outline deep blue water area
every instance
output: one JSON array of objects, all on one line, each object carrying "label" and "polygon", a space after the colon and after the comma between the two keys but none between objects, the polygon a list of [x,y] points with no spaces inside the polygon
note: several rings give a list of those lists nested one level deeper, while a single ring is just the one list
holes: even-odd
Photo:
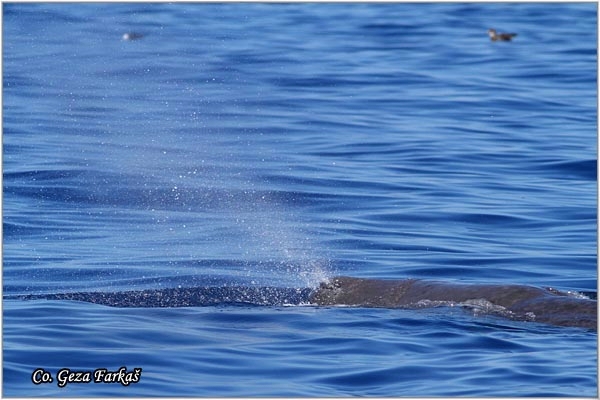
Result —
[{"label": "deep blue water area", "polygon": [[[390,279],[419,278],[451,282],[525,284],[595,294],[597,289],[597,4],[593,3],[360,3],[282,4],[4,3],[3,7],[3,295],[135,290],[203,286],[310,288],[335,275]],[[141,396],[597,396],[597,332],[512,320],[455,307],[403,310],[336,307],[230,304],[177,308],[116,308],[73,301],[43,300],[3,300],[3,395],[24,397]],[[143,368],[138,382],[57,385],[58,370],[116,370]],[[487,28],[519,33],[511,42],[490,42]],[[31,376],[38,367],[50,373],[55,381],[34,386]],[[134,40],[122,40],[127,32],[142,35]]]}]

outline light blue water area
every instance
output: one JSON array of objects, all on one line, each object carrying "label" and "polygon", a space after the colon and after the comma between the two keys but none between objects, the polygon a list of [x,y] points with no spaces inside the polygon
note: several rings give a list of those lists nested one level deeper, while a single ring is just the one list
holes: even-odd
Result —
[{"label": "light blue water area", "polygon": [[[595,293],[597,288],[597,4],[473,3],[403,4],[3,4],[3,287],[5,295],[228,285],[311,287],[336,274],[370,278],[421,278],[452,282],[524,284]],[[508,320],[455,307],[409,310],[231,305],[181,308],[115,308],[78,302],[5,300],[3,326],[3,392],[4,396],[597,396],[597,332]],[[31,375],[39,367],[55,376],[61,368],[84,371],[142,368],[140,382],[129,384],[32,384]],[[512,42],[490,42],[487,28],[519,33]],[[144,35],[139,40],[121,40],[128,31]]]}]

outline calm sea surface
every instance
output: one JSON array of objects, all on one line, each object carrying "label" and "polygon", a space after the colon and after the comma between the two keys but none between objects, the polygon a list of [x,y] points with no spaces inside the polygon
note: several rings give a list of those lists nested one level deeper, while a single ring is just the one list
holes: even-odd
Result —
[{"label": "calm sea surface", "polygon": [[[3,4],[3,287],[5,295],[229,285],[311,287],[336,274],[375,278],[421,278],[455,282],[528,284],[595,294],[597,287],[597,4],[565,4]],[[3,395],[16,396],[597,396],[597,332],[507,320],[455,307],[406,310],[298,306],[268,307],[229,304],[174,309],[116,308],[78,302],[4,300],[3,305]],[[143,369],[138,383],[71,383],[59,388],[58,370],[120,370]],[[519,34],[512,42],[490,42],[486,32],[491,27]],[[53,377],[53,382],[34,385],[31,376],[38,367]],[[138,40],[121,40],[128,31],[144,35]]]}]

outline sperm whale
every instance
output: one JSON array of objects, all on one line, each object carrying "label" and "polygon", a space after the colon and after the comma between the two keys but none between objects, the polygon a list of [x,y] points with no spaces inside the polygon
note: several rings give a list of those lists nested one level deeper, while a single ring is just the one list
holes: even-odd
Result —
[{"label": "sperm whale", "polygon": [[312,292],[309,297],[310,303],[321,305],[338,305],[392,308],[412,308],[451,305],[459,305],[517,320],[533,321],[560,326],[570,326],[597,329],[597,301],[578,297],[550,288],[541,288],[523,285],[473,284],[453,283],[412,279],[396,280],[366,279],[349,277],[336,277],[326,282],[322,282],[317,290]]},{"label": "sperm whale", "polygon": [[449,306],[462,306],[482,313],[497,315],[516,320],[539,322],[559,326],[580,327],[597,330],[597,301],[572,295],[553,289],[522,285],[480,284],[467,284],[413,279],[391,280],[347,277],[339,276],[323,282],[316,288],[249,287],[244,286],[198,287],[112,292],[83,292],[5,296],[5,299],[34,300],[38,299],[82,301],[116,307],[189,307],[237,304],[260,306],[308,305],[321,306],[347,306],[377,308],[415,308]]}]

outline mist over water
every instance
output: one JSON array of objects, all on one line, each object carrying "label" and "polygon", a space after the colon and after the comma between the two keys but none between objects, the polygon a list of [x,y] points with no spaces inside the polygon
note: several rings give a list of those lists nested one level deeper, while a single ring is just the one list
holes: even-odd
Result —
[{"label": "mist over water", "polygon": [[[593,294],[597,289],[597,6],[591,3],[279,4],[52,4],[3,4],[3,282],[5,295],[156,290],[192,287],[311,288],[334,275],[394,279],[412,278],[478,284],[523,284]],[[3,301],[3,394],[7,396],[295,396],[597,396],[597,334],[585,330],[509,320],[452,306],[411,310],[233,305],[155,309],[121,308],[63,300]],[[141,382],[134,385],[32,385],[32,370],[119,368],[143,367]],[[519,33],[511,43],[490,42],[487,29]],[[137,40],[122,40],[124,33],[141,33]]]}]

